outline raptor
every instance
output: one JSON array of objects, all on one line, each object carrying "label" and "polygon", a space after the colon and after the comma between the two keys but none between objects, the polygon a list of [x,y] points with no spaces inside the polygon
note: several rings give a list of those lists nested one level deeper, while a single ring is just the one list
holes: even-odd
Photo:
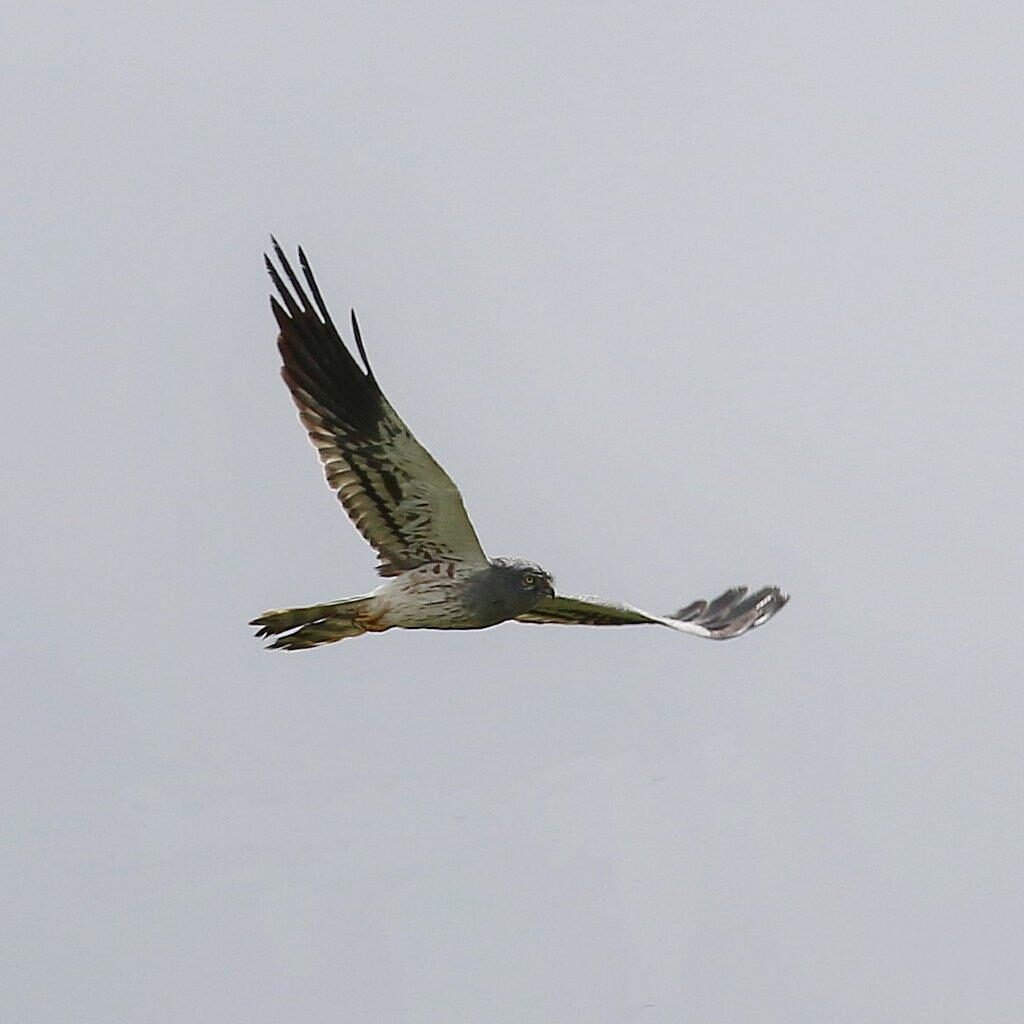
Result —
[{"label": "raptor", "polygon": [[487,558],[455,484],[406,426],[385,397],[368,361],[354,311],[350,321],[359,362],[346,346],[329,313],[304,252],[298,249],[301,282],[277,242],[271,239],[279,268],[266,256],[266,266],[278,294],[270,303],[279,328],[278,346],[283,362],[281,372],[329,483],[360,533],[378,554],[377,572],[385,581],[369,594],[314,605],[266,612],[251,622],[260,638],[274,637],[268,647],[287,650],[307,649],[368,633],[393,629],[481,629],[507,621],[541,624],[611,625],[656,624],[701,637],[721,640],[736,637],[766,622],[784,606],[789,597],[773,585],[750,593],[746,587],[730,588],[712,601],[696,600],[670,615],[654,615],[629,605],[596,598],[558,593],[548,570],[521,558]]}]

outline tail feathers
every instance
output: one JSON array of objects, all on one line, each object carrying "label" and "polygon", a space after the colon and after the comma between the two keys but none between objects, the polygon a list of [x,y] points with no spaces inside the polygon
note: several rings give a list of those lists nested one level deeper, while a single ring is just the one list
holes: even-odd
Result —
[{"label": "tail feathers", "polygon": [[360,635],[368,631],[356,622],[359,613],[367,611],[369,599],[360,597],[333,603],[270,611],[251,621],[250,625],[260,627],[255,635],[259,638],[277,636],[275,640],[268,645],[268,649],[298,650],[311,648]]}]

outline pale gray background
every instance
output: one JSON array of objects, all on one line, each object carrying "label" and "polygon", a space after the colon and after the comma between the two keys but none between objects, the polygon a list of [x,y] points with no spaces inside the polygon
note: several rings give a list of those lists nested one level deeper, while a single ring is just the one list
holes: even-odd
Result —
[{"label": "pale gray background", "polygon": [[[3,71],[4,385],[2,1020],[21,1022],[509,1022],[1019,1022],[1024,1004],[1021,640],[1022,33],[1018,5],[709,5],[222,5],[207,13],[90,5],[5,14]],[[398,408],[461,485],[488,550],[541,560],[564,585],[667,610],[736,582],[784,584],[794,601],[767,629],[723,646],[658,631],[505,627],[475,634],[393,633],[294,656],[265,653],[244,624],[267,607],[341,597],[373,586],[372,558],[329,494],[279,378],[261,254],[270,231],[307,248],[337,315],[356,304],[378,375]]]}]

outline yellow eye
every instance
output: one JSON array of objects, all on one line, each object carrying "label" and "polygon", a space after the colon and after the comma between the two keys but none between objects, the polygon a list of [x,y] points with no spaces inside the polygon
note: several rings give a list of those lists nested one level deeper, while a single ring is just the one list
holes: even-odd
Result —
[{"label": "yellow eye", "polygon": [[527,573],[523,575],[522,580],[523,585],[527,587],[531,587],[535,585],[536,581],[536,577],[532,574]]}]

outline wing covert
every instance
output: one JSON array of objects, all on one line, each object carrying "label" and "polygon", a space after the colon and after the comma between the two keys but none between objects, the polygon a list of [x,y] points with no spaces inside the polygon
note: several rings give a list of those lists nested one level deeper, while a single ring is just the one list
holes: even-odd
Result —
[{"label": "wing covert", "polygon": [[271,297],[271,305],[280,329],[278,346],[283,362],[282,373],[310,439],[317,449],[327,480],[360,533],[379,552],[378,572],[383,576],[392,576],[432,561],[451,560],[486,565],[486,558],[456,485],[405,425],[382,393],[367,359],[354,312],[352,316],[353,335],[363,365],[350,352],[332,321],[302,248],[298,258],[312,301],[276,241],[272,239],[274,251],[289,284],[267,256],[266,267],[281,298]]}]

